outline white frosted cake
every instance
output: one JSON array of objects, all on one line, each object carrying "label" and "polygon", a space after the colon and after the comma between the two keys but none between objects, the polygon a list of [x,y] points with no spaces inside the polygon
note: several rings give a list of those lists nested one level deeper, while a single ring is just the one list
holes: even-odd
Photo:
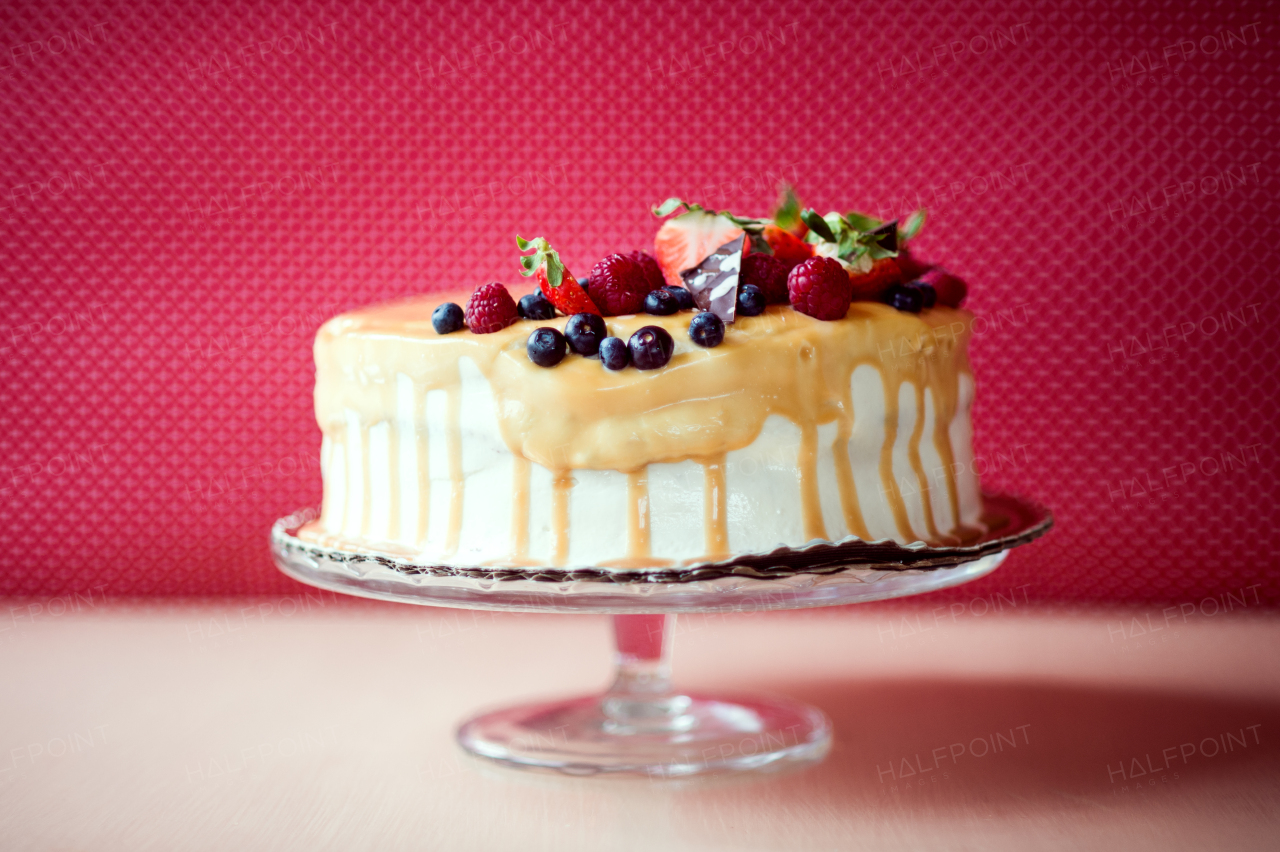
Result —
[{"label": "white frosted cake", "polygon": [[[975,390],[966,352],[972,315],[959,307],[902,307],[843,295],[848,312],[836,319],[810,316],[803,272],[829,272],[825,256],[795,266],[787,278],[795,305],[753,303],[746,270],[733,283],[740,297],[727,322],[671,307],[653,291],[673,289],[660,279],[642,286],[645,312],[586,318],[631,347],[603,345],[593,358],[576,354],[572,327],[535,293],[520,302],[521,319],[502,285],[484,285],[467,301],[467,328],[439,324],[449,296],[438,294],[353,311],[326,322],[315,339],[317,417],[322,433],[322,514],[300,532],[309,541],[451,566],[545,566],[646,569],[720,561],[730,556],[856,539],[957,544],[980,534],[982,501],[973,466],[970,415]],[[632,268],[606,257],[581,286],[545,250],[534,267],[542,290],[557,307],[589,294],[600,304],[626,291]],[[650,366],[638,331],[670,337],[660,366]],[[719,328],[720,339],[694,333],[698,325]],[[856,295],[859,269],[845,267]],[[699,298],[691,270],[679,270]],[[618,288],[600,297],[597,282]],[[619,352],[630,364],[610,368]]]}]

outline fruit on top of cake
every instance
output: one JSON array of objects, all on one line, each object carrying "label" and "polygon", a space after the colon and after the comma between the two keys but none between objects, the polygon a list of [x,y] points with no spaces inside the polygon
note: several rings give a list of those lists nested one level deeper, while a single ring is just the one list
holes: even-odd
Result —
[{"label": "fruit on top of cake", "polygon": [[465,324],[465,318],[463,309],[457,303],[447,302],[440,305],[432,312],[432,326],[437,333],[442,335],[452,333],[463,328]]},{"label": "fruit on top of cake", "polygon": [[642,250],[636,250],[626,254],[640,265],[650,292],[666,283],[661,269],[653,256]]},{"label": "fruit on top of cake", "polygon": [[533,276],[544,296],[562,313],[569,316],[579,313],[600,313],[599,309],[591,299],[581,284],[574,278],[561,261],[557,251],[551,249],[546,239],[541,237],[525,240],[517,235],[516,239],[520,252],[533,252],[521,257],[522,275]]},{"label": "fruit on top of cake", "polygon": [[664,221],[655,238],[657,261],[668,284],[678,286],[684,283],[682,273],[695,268],[720,247],[745,234],[741,224],[728,214],[707,210],[696,204],[690,204],[677,198],[670,198],[652,210],[655,215],[664,218],[683,206],[685,212]]},{"label": "fruit on top of cake", "polygon": [[526,346],[527,355],[534,364],[543,367],[553,367],[562,361],[566,354],[567,346],[565,337],[557,329],[549,327],[540,327],[530,334]]},{"label": "fruit on top of cake", "polygon": [[797,311],[820,320],[828,321],[842,319],[846,314],[850,303],[851,289],[850,277],[843,266],[836,260],[828,257],[816,256],[796,266],[788,276],[788,289],[790,302]]},{"label": "fruit on top of cake", "polygon": [[517,303],[517,309],[520,317],[527,319],[542,320],[549,320],[554,318],[556,313],[555,306],[538,290],[523,296]]},{"label": "fruit on top of cake", "polygon": [[930,284],[937,293],[937,302],[942,305],[953,308],[957,308],[961,306],[967,295],[967,286],[963,280],[941,268],[933,268],[920,275],[918,280],[923,284]]},{"label": "fruit on top of cake", "polygon": [[585,312],[572,315],[566,323],[564,333],[570,348],[579,355],[590,357],[598,353],[600,342],[608,336],[607,330],[603,318],[598,314]]},{"label": "fruit on top of cake", "polygon": [[630,353],[627,342],[615,337],[606,337],[600,344],[599,353],[604,366],[611,371],[618,371],[624,369],[630,362]]},{"label": "fruit on top of cake", "polygon": [[813,255],[813,247],[795,235],[775,225],[766,225],[763,230],[763,237],[772,250],[774,256],[789,270],[799,263]]},{"label": "fruit on top of cake", "polygon": [[851,273],[868,273],[878,259],[897,257],[907,242],[918,233],[925,220],[925,210],[913,212],[902,224],[895,220],[885,222],[877,218],[854,212],[843,214],[832,212],[822,216],[812,209],[806,209],[800,215],[809,228],[806,241],[813,245],[814,255],[835,258]]},{"label": "fruit on top of cake", "polygon": [[685,285],[691,293],[698,308],[713,311],[726,323],[734,322],[736,307],[736,297],[744,255],[748,249],[747,236],[743,234],[719,247],[696,267],[683,273]]},{"label": "fruit on top of cake", "polygon": [[596,263],[588,279],[587,293],[604,315],[614,316],[638,313],[643,306],[645,298],[652,288],[647,280],[642,264],[629,256],[614,253],[607,256]]},{"label": "fruit on top of cake", "polygon": [[893,285],[902,283],[906,280],[899,267],[898,258],[892,257],[884,257],[874,261],[867,272],[850,272],[853,301],[866,300],[878,300]]},{"label": "fruit on top of cake", "polygon": [[675,294],[667,289],[661,287],[652,291],[645,297],[643,306],[645,313],[661,316],[672,315],[680,310],[679,303]]},{"label": "fruit on top of cake", "polygon": [[902,284],[891,286],[885,293],[883,299],[886,303],[900,311],[915,313],[920,312],[924,306],[924,297],[919,287]]},{"label": "fruit on top of cake", "polygon": [[923,299],[923,303],[922,308],[927,309],[932,308],[937,302],[937,294],[935,289],[931,284],[921,281],[915,281],[910,284],[921,292]]},{"label": "fruit on top of cake", "polygon": [[759,253],[752,253],[743,258],[741,280],[742,285],[756,286],[763,294],[767,304],[786,304],[788,300],[787,285],[787,277],[791,267],[787,267],[775,256]]},{"label": "fruit on top of cake", "polygon": [[725,328],[723,321],[714,313],[708,311],[697,313],[690,322],[688,333],[691,340],[696,344],[705,348],[712,348],[718,346],[724,340]]},{"label": "fruit on top of cake", "polygon": [[503,283],[491,282],[476,288],[469,299],[465,311],[465,323],[474,334],[485,334],[500,331],[519,319],[516,305]]},{"label": "fruit on top of cake", "polygon": [[737,304],[736,311],[739,316],[756,316],[764,312],[766,305],[766,301],[764,295],[760,289],[753,285],[748,284],[740,287],[737,294]]},{"label": "fruit on top of cake", "polygon": [[675,298],[680,310],[688,310],[695,308],[695,302],[692,295],[686,288],[679,286],[665,285],[663,289],[669,291]]},{"label": "fruit on top of cake", "polygon": [[659,369],[668,363],[673,353],[674,341],[666,330],[658,326],[644,326],[636,331],[629,339],[628,344],[631,360],[636,368],[642,370]]}]

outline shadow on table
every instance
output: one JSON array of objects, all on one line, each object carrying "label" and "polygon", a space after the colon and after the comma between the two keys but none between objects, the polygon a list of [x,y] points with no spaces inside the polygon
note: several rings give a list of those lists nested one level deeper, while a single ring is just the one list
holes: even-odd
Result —
[{"label": "shadow on table", "polygon": [[1280,786],[1280,755],[1275,744],[1280,725],[1280,703],[1175,692],[1065,684],[938,679],[900,681],[890,680],[788,685],[778,691],[821,707],[833,720],[836,741],[826,761],[815,767],[761,780],[753,793],[735,783],[734,796],[760,796],[762,806],[882,807],[890,803],[897,811],[925,807],[931,812],[1045,805],[1099,804],[1174,791],[1187,792],[1203,784],[1231,780],[1256,785],[1260,780],[1275,793]]}]

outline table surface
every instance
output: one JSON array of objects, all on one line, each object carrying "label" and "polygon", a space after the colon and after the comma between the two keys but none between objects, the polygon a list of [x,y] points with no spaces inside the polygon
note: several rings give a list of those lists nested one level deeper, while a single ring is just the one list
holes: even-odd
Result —
[{"label": "table surface", "polygon": [[295,597],[207,604],[129,604],[67,599],[0,603],[0,835],[5,849],[486,850],[1053,849],[1275,849],[1280,821],[1280,619],[1247,606],[1229,615],[1190,605],[1163,611],[1057,612],[977,598],[967,603],[859,608],[784,614],[693,615],[676,622],[676,683],[703,690],[780,692],[815,703],[833,717],[836,744],[824,763],[803,770],[706,781],[578,779],[510,771],[467,757],[452,742],[454,725],[474,711],[523,699],[596,691],[610,676],[609,623],[603,616],[496,614],[345,601],[315,592]]}]

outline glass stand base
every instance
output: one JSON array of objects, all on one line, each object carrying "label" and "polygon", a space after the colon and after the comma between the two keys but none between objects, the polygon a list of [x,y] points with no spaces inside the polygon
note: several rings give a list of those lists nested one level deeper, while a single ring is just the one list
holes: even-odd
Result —
[{"label": "glass stand base", "polygon": [[778,767],[822,760],[831,745],[831,723],[820,710],[782,698],[729,699],[697,695],[676,695],[630,703],[611,694],[515,707],[482,715],[461,725],[456,739],[467,752],[514,767],[551,770],[578,776],[612,773],[667,778]]}]

